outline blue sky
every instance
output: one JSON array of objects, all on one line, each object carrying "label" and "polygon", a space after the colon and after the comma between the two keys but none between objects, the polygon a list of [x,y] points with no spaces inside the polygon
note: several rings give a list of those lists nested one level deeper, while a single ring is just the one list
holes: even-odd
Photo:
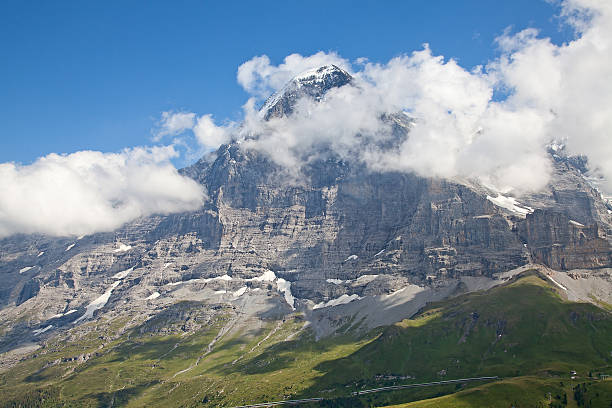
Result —
[{"label": "blue sky", "polygon": [[510,26],[515,31],[534,26],[558,44],[571,38],[569,28],[560,28],[556,7],[542,0],[390,1],[260,1],[256,2],[162,1],[22,1],[4,0],[0,6],[0,148],[0,162],[12,161],[26,163],[51,152],[68,153],[83,150],[118,151],[125,147],[151,144],[151,130],[164,110],[211,113],[218,119],[238,119],[247,95],[236,82],[236,71],[239,65],[257,55],[266,54],[275,64],[291,53],[310,55],[320,50],[333,51],[350,60],[363,57],[382,62],[420,48],[423,43],[429,43],[433,53],[456,58],[464,68],[485,63],[497,54],[494,39]]}]

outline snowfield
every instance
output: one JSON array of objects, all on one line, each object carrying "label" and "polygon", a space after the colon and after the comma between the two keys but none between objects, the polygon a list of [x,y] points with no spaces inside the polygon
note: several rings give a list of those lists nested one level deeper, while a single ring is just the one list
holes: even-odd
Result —
[{"label": "snowfield", "polygon": [[86,308],[86,312],[74,322],[75,324],[83,320],[87,319],[92,318],[95,311],[100,309],[104,307],[110,298],[113,291],[122,281],[118,280],[113,283],[109,289],[103,294],[90,303]]},{"label": "snowfield", "polygon": [[354,294],[350,295],[344,294],[338,298],[332,299],[326,302],[322,302],[314,306],[313,309],[317,309],[336,306],[349,303],[355,300],[361,299],[360,295]]},{"label": "snowfield", "polygon": [[131,248],[132,250],[132,246],[123,244],[124,243],[118,242],[118,248],[114,249],[113,253],[117,253],[129,251]]},{"label": "snowfield", "polygon": [[26,266],[28,267],[24,267],[19,270],[20,275],[21,274],[26,272],[34,268],[34,266]]},{"label": "snowfield", "polygon": [[520,203],[514,198],[505,196],[499,193],[497,197],[492,197],[487,195],[487,200],[488,200],[497,206],[524,217],[534,211],[531,207],[526,206]]},{"label": "snowfield", "polygon": [[160,297],[160,293],[158,292],[154,292],[154,293],[147,297],[146,300],[153,300],[159,297]]}]

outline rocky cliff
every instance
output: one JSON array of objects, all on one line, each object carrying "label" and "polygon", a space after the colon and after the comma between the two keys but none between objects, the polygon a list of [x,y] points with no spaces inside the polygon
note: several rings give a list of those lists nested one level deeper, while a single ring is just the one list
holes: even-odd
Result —
[{"label": "rocky cliff", "polygon": [[[533,262],[559,270],[612,267],[610,239],[611,212],[598,192],[591,187],[577,163],[550,156],[554,173],[547,190],[517,198],[507,197],[471,180],[446,180],[396,172],[372,172],[359,163],[349,163],[331,154],[310,162],[301,170],[301,183],[287,182],[282,169],[263,154],[240,147],[240,143],[229,143],[182,171],[203,185],[208,193],[208,202],[197,212],[145,218],[129,224],[117,231],[76,238],[55,238],[43,236],[15,236],[0,240],[0,320],[3,330],[0,352],[103,316],[129,315],[136,322],[159,314],[179,301],[198,301],[217,307],[222,304],[244,307],[245,312],[287,314],[295,310],[318,311],[344,304],[391,296],[409,286],[420,292],[438,290],[436,296],[448,296],[459,282],[475,282],[473,278],[495,280],[497,275]],[[301,97],[321,98],[331,87],[350,86],[351,75],[332,65],[301,75],[265,103],[261,115],[267,119],[291,114],[293,103]],[[399,137],[409,137],[411,119],[402,114],[388,115]]]}]

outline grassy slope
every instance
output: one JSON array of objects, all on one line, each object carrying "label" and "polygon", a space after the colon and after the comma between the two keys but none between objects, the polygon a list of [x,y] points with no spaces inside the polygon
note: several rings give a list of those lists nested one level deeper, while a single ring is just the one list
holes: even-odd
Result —
[{"label": "grassy slope", "polygon": [[[399,383],[489,375],[504,377],[504,381],[484,385],[473,384],[467,389],[451,386],[375,394],[359,400],[337,400],[328,406],[379,406],[422,399],[418,406],[451,406],[464,407],[499,406],[494,401],[523,406],[537,406],[538,401],[548,406],[547,392],[551,393],[552,403],[561,403],[565,393],[570,405],[575,403],[568,373],[571,368],[583,375],[588,371],[605,372],[610,369],[612,345],[612,318],[609,313],[588,304],[565,302],[548,283],[534,274],[487,292],[470,294],[432,305],[414,318],[362,335],[350,333],[316,342],[307,330],[292,340],[285,341],[304,324],[298,317],[282,322],[272,322],[256,336],[223,337],[199,364],[183,374],[174,375],[192,365],[226,322],[223,315],[198,332],[187,335],[153,336],[140,334],[135,330],[105,345],[99,355],[82,364],[74,362],[49,363],[62,357],[99,350],[99,332],[94,332],[80,342],[66,346],[59,344],[46,349],[57,349],[24,362],[0,377],[0,406],[12,406],[10,401],[28,406],[229,406],[288,398],[317,396],[328,398],[347,394],[351,391],[396,383],[374,380],[377,374],[413,376]],[[611,382],[591,382],[582,393],[585,401],[602,402],[612,394]],[[122,325],[120,321],[98,326],[105,336]],[[452,393],[433,400],[428,398]]]},{"label": "grassy slope", "polygon": [[[499,382],[476,387],[445,396],[404,404],[390,406],[386,408],[461,408],[484,407],[565,407],[608,407],[612,406],[612,382],[608,380],[604,381],[586,378],[579,378],[575,380],[566,380],[560,381],[560,379],[531,377],[526,376],[504,380]],[[582,394],[582,399],[578,394]]]},{"label": "grassy slope", "polygon": [[[318,387],[327,388],[353,382],[364,388],[370,388],[375,384],[362,379],[370,379],[377,374],[409,375],[415,377],[417,382],[440,379],[496,375],[504,378],[529,376],[557,382],[569,380],[569,370],[575,370],[583,376],[590,371],[597,372],[610,372],[612,344],[612,319],[609,313],[588,304],[579,304],[564,301],[549,283],[533,273],[510,284],[485,292],[473,293],[432,305],[416,317],[386,328],[381,336],[352,355],[336,361],[327,362],[315,368],[327,373],[318,380]],[[461,394],[463,406],[495,406],[486,404],[505,393],[514,394],[517,389],[524,389],[517,394],[525,401],[537,401],[534,396],[545,397],[539,382],[519,379],[519,383],[508,382],[480,387],[496,397],[485,397],[485,393],[473,391]],[[373,405],[391,404],[423,397],[412,391],[379,394],[370,400]],[[484,399],[478,403],[481,394]],[[610,387],[609,383],[600,387]],[[307,392],[314,393],[316,388]]]},{"label": "grassy slope", "polygon": [[484,292],[473,293],[432,306],[416,317],[387,328],[379,339],[348,358],[318,367],[329,372],[329,383],[337,379],[366,378],[375,374],[390,373],[401,375],[411,375],[424,380],[443,378],[435,373],[445,370],[448,378],[472,377],[479,375],[517,376],[545,372],[564,375],[572,369],[582,372],[610,364],[612,320],[610,314],[589,304],[564,302],[547,283],[537,276],[532,275],[511,284]]}]

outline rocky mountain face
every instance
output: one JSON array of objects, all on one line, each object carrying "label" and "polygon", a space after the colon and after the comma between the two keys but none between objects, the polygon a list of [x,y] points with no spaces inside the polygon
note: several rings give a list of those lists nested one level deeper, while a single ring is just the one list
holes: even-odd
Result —
[{"label": "rocky mountain face", "polygon": [[[232,305],[243,327],[256,324],[252,320],[304,311],[312,323],[332,328],[321,333],[331,333],[357,305],[368,305],[370,312],[391,299],[412,305],[393,318],[400,320],[429,301],[451,295],[455,291],[492,285],[503,273],[534,262],[562,272],[575,269],[590,270],[611,267],[612,209],[590,185],[575,161],[551,157],[554,173],[547,190],[519,198],[507,197],[470,180],[443,180],[396,172],[375,173],[359,164],[345,162],[331,155],[306,165],[302,184],[287,183],[280,168],[262,153],[241,148],[240,143],[229,143],[181,172],[205,186],[209,198],[204,207],[195,212],[145,218],[126,225],[117,231],[76,238],[57,238],[42,236],[14,236],[0,240],[0,320],[2,328],[1,353],[105,317],[128,316],[134,324],[167,313],[179,301],[201,302],[206,319]],[[304,96],[319,99],[332,87],[351,86],[351,75],[334,66],[326,66],[299,76],[266,102],[261,112],[265,120],[291,114],[295,102]],[[388,115],[396,131],[409,138],[411,119],[402,114]],[[238,330],[236,323],[227,330]]]}]

